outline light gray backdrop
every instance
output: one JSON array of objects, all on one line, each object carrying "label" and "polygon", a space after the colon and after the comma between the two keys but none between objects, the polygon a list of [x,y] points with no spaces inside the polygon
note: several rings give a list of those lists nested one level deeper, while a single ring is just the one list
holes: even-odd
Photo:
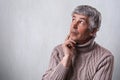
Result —
[{"label": "light gray backdrop", "polygon": [[47,68],[50,56],[53,48],[57,45],[63,42],[69,30],[71,19],[71,13],[76,6],[83,4],[88,4],[97,8],[102,14],[103,19],[101,28],[97,35],[96,41],[103,46],[111,51],[115,57],[115,62],[113,80],[120,80],[120,69],[119,71],[120,65],[119,63],[120,59],[120,14],[120,1],[118,0],[0,0],[0,80],[41,80],[41,78],[43,74]]}]

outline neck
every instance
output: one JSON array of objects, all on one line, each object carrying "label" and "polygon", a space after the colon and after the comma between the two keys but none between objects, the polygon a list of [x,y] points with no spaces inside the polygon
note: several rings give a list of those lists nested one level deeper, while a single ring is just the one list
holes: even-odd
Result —
[{"label": "neck", "polygon": [[96,37],[92,37],[90,38],[85,40],[85,42],[81,43],[80,45],[80,43],[76,45],[76,49],[79,51],[81,51],[85,52],[90,50],[94,48],[95,44],[94,40],[95,38]]}]

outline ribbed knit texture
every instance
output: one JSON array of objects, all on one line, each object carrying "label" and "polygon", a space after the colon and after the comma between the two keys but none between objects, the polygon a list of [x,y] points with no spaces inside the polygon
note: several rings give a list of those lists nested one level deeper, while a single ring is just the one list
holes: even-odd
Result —
[{"label": "ribbed knit texture", "polygon": [[114,57],[111,53],[111,52],[97,44],[96,41],[95,43],[93,38],[92,40],[91,40],[83,45],[80,45],[76,46],[76,51],[75,55],[72,60],[72,63],[70,67],[65,67],[60,63],[64,56],[63,50],[61,45],[56,46],[53,51],[51,55],[51,56],[48,68],[45,73],[42,77],[42,80],[112,80],[112,76],[114,63]]}]

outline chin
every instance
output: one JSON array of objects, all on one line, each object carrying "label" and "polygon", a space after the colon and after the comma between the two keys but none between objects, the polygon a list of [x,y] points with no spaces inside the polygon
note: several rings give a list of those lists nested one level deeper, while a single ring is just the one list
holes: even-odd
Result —
[{"label": "chin", "polygon": [[79,40],[76,36],[71,36],[70,38],[76,42]]}]

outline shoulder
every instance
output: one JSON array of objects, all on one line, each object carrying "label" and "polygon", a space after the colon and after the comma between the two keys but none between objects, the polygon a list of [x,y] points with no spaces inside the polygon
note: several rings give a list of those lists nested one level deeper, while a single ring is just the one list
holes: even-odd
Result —
[{"label": "shoulder", "polygon": [[114,63],[114,57],[110,50],[107,49],[100,45],[96,43],[95,53],[94,53],[96,64],[94,65],[98,68],[96,69],[100,69],[101,67],[107,65],[105,66],[109,65],[113,65]]},{"label": "shoulder", "polygon": [[96,53],[98,60],[100,63],[105,60],[109,60],[114,61],[114,56],[111,52],[111,51],[96,43],[96,52],[98,53]]},{"label": "shoulder", "polygon": [[52,52],[51,56],[61,59],[62,59],[62,58],[64,55],[62,47],[62,44],[58,44],[58,45],[54,47]]},{"label": "shoulder", "polygon": [[106,48],[102,46],[97,43],[96,44],[96,51],[97,51],[99,55],[106,56],[113,56],[112,52]]},{"label": "shoulder", "polygon": [[62,51],[62,44],[57,44],[59,45],[55,46],[53,50],[55,50],[59,52]]}]

